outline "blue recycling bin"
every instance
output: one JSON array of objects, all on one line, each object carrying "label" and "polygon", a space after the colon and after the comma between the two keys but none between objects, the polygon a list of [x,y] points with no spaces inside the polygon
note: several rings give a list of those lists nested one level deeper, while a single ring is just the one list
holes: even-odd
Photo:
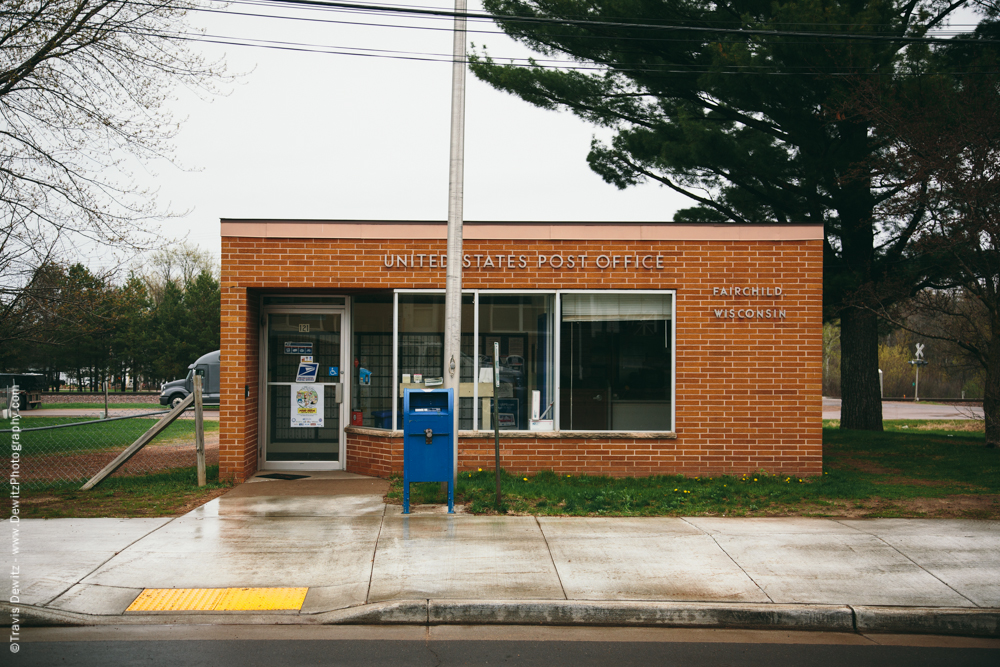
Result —
[{"label": "blue recycling bin", "polygon": [[448,482],[448,514],[454,513],[454,489],[453,470],[456,441],[453,425],[455,404],[454,389],[405,389],[404,394],[403,419],[404,451],[403,496],[403,514],[409,514],[410,482]]},{"label": "blue recycling bin", "polygon": [[372,411],[371,415],[375,423],[376,428],[391,430],[392,426],[392,410],[384,410],[382,411]]}]

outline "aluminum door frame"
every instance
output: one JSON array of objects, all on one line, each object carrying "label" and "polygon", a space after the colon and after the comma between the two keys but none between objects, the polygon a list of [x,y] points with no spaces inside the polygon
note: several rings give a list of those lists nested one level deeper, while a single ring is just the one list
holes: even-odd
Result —
[{"label": "aluminum door frame", "polygon": [[[324,471],[345,469],[346,445],[346,426],[350,417],[351,383],[350,362],[351,324],[350,316],[351,306],[350,297],[346,297],[344,306],[316,305],[274,305],[261,307],[261,322],[259,334],[258,374],[259,378],[258,397],[258,470],[283,471]],[[349,369],[346,381],[342,372],[343,396],[339,412],[339,448],[337,461],[266,461],[266,445],[269,423],[269,412],[267,404],[267,391],[268,333],[271,314],[307,314],[340,315],[342,336],[340,359],[340,369]]]}]

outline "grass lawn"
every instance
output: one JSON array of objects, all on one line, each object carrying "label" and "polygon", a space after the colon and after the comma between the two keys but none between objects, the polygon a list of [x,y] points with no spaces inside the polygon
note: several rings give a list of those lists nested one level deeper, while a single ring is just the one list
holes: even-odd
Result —
[{"label": "grass lawn", "polygon": [[[21,417],[20,424],[21,429],[87,422],[80,426],[47,430],[22,432],[21,439],[24,457],[44,456],[74,452],[124,448],[133,442],[157,422],[156,418],[142,418],[102,420],[92,417],[31,417]],[[178,419],[159,435],[151,446],[193,441],[195,426],[194,419]],[[219,421],[206,419],[203,423],[206,434],[219,430]],[[0,430],[11,428],[11,420],[0,420]]]},{"label": "grass lawn", "polygon": [[[663,476],[644,478],[617,478],[544,472],[529,476],[502,474],[503,512],[517,514],[595,516],[799,516],[1000,518],[1000,451],[983,447],[982,422],[976,422],[900,421],[886,423],[885,433],[841,431],[827,423],[824,432],[824,475],[802,478],[759,472],[753,475],[694,478]],[[90,492],[78,491],[80,484],[56,483],[22,492],[22,518],[91,517],[146,517],[178,515],[224,493],[231,486],[218,482],[218,466],[209,466],[209,486],[197,489],[194,468],[177,469],[166,473],[109,479]],[[455,501],[480,514],[494,513],[495,478],[492,470],[461,474]],[[412,486],[411,503],[446,503],[438,483]],[[393,477],[389,502],[402,503],[402,478]],[[79,420],[71,418],[23,418],[22,425]],[[188,438],[193,432],[193,420],[173,423]],[[206,431],[218,429],[218,422],[205,422]],[[42,433],[56,433],[77,429],[59,429]],[[118,424],[150,420],[123,420]]]},{"label": "grass lawn", "polygon": [[80,483],[57,483],[46,487],[23,490],[21,500],[21,518],[114,517],[148,517],[175,516],[189,511],[229,490],[232,484],[218,482],[218,465],[206,467],[208,485],[198,488],[196,468],[181,468],[162,473],[141,476],[108,478],[91,491],[79,491]]},{"label": "grass lawn", "polygon": [[[62,387],[56,392],[46,392],[49,393],[55,393],[63,395],[75,395],[84,398],[93,398],[100,397],[103,402],[104,390],[93,392],[88,390],[80,391],[75,387],[71,389],[66,387]],[[146,396],[158,396],[161,390],[146,390],[135,392],[129,390],[126,392],[115,391],[113,390],[109,392],[112,395],[132,395],[137,397]]]},{"label": "grass lawn", "polygon": [[[503,512],[517,514],[593,516],[837,516],[860,517],[945,517],[1000,519],[1000,449],[985,449],[982,422],[886,421],[886,432],[875,433],[824,428],[824,475],[802,478],[762,471],[749,475],[694,478],[663,476],[644,478],[617,478],[544,472],[528,476],[502,474]],[[461,473],[455,499],[473,513],[495,513],[495,476],[491,470]],[[446,503],[438,483],[411,485],[411,503]],[[388,497],[394,502],[402,502],[402,479],[397,477],[393,479]]]}]

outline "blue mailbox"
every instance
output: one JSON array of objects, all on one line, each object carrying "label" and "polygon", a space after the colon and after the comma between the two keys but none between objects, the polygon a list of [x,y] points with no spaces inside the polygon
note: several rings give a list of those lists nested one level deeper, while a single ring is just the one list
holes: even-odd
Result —
[{"label": "blue mailbox", "polygon": [[453,472],[455,445],[455,435],[453,425],[455,402],[453,389],[405,389],[404,394],[403,432],[404,436],[403,513],[409,514],[410,482],[448,482],[448,512],[454,513],[454,485]]}]

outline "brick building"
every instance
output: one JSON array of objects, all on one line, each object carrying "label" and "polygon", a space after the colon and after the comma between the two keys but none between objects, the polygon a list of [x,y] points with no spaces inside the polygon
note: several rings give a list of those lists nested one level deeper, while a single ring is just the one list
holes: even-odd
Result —
[{"label": "brick building", "polygon": [[[459,400],[459,469],[493,468],[492,405],[498,402],[502,465],[510,471],[631,475],[670,474],[701,475],[765,471],[804,475],[821,472],[822,226],[646,223],[464,223],[462,352]],[[442,374],[446,224],[424,222],[222,220],[222,382],[220,450],[221,475],[241,482],[258,470],[345,470],[383,477],[402,470],[401,410],[403,388],[427,386]],[[494,343],[500,347],[500,387],[491,382]],[[531,420],[531,403],[536,394],[549,424]]]}]

